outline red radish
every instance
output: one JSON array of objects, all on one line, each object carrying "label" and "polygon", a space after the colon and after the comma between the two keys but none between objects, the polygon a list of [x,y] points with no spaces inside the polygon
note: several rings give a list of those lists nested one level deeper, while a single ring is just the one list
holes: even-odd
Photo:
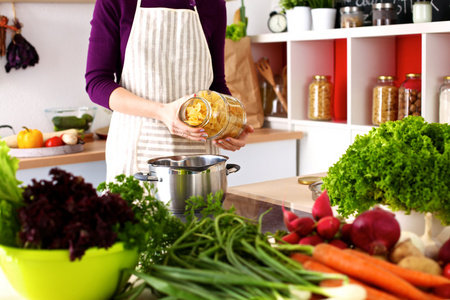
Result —
[{"label": "red radish", "polygon": [[298,244],[306,245],[310,245],[314,246],[318,244],[323,243],[324,241],[322,238],[316,235],[313,235],[309,236],[301,238]]},{"label": "red radish", "polygon": [[286,210],[285,206],[284,205],[284,198],[283,200],[282,209],[283,213],[283,217],[284,223],[288,231],[292,232],[292,226],[289,224],[296,219],[298,219],[298,216],[294,213],[292,211]]},{"label": "red radish", "polygon": [[327,193],[327,190],[324,190],[318,198],[316,199],[312,209],[312,215],[315,220],[319,220],[324,217],[329,216],[333,216],[333,214],[330,203],[330,200]]},{"label": "red radish", "polygon": [[354,245],[362,249],[372,255],[384,255],[396,244],[400,237],[400,226],[395,217],[395,215],[380,208],[376,208],[365,212],[364,212],[357,217],[352,224],[351,233],[351,238]]},{"label": "red radish", "polygon": [[334,239],[328,242],[329,244],[337,247],[341,249],[345,249],[348,248],[348,244],[343,241],[339,239]]},{"label": "red radish", "polygon": [[332,239],[338,232],[340,228],[340,220],[335,217],[331,216],[327,216],[322,218],[317,222],[316,227],[316,231],[318,235],[322,238],[326,240]]},{"label": "red radish", "polygon": [[434,288],[433,290],[433,294],[437,296],[441,297],[445,299],[450,299],[450,284],[445,284]]},{"label": "red radish", "polygon": [[295,232],[292,232],[282,237],[282,240],[290,244],[298,244],[298,243],[300,240],[300,235]]},{"label": "red radish", "polygon": [[450,263],[446,264],[443,270],[443,276],[450,279]]},{"label": "red radish", "polygon": [[312,219],[308,217],[304,217],[302,218],[298,218],[289,223],[291,227],[292,225],[292,231],[298,232],[297,233],[301,236],[306,236],[310,234],[314,231],[315,221]]},{"label": "red radish", "polygon": [[438,253],[438,257],[437,261],[443,266],[444,266],[449,263],[450,263],[450,239],[449,239],[441,246]]},{"label": "red radish", "polygon": [[340,239],[346,243],[348,244],[352,244],[351,237],[351,232],[352,224],[347,224],[347,223],[342,225],[340,231],[341,235]]}]

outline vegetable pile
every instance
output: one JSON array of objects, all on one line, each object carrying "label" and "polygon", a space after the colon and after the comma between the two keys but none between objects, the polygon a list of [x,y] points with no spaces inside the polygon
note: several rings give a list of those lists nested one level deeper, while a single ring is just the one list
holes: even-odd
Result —
[{"label": "vegetable pile", "polygon": [[446,225],[450,224],[450,124],[426,123],[422,117],[411,116],[399,121],[391,121],[381,124],[379,128],[374,128],[367,134],[363,136],[357,136],[354,143],[348,148],[346,152],[328,171],[327,176],[323,178],[323,184],[322,188],[327,190],[332,205],[337,205],[339,213],[345,217],[354,214],[359,214],[379,204],[387,205],[393,211],[402,210],[408,213],[412,210],[423,213],[431,212]]}]

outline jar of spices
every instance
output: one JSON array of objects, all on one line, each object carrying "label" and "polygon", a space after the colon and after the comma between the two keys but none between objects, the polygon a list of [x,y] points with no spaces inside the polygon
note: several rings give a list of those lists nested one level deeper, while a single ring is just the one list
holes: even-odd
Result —
[{"label": "jar of spices", "polygon": [[363,26],[364,18],[362,9],[360,7],[352,6],[348,6],[340,8],[340,26],[341,28],[345,28],[358,27]]},{"label": "jar of spices", "polygon": [[444,82],[441,86],[439,92],[439,123],[445,123],[450,124],[450,76],[446,76],[443,78]]},{"label": "jar of spices", "polygon": [[421,0],[417,0],[413,5],[413,21],[414,23],[418,23],[431,22],[432,20],[432,7],[430,1]]},{"label": "jar of spices", "polygon": [[395,24],[397,23],[397,16],[396,9],[393,3],[377,3],[372,5],[372,25],[377,26]]},{"label": "jar of spices", "polygon": [[398,120],[400,120],[411,115],[416,116],[421,116],[421,75],[419,74],[411,73],[406,75],[406,79],[401,85],[398,92],[398,97],[399,101],[398,108]]},{"label": "jar of spices", "polygon": [[236,98],[231,96],[208,90],[204,90],[198,92],[192,97],[185,101],[180,108],[179,119],[189,126],[194,127],[202,127],[208,135],[208,139],[218,139],[226,137],[236,138],[242,133],[247,121],[247,116],[243,104]]},{"label": "jar of spices", "polygon": [[309,86],[309,108],[308,115],[309,119],[314,120],[332,120],[333,104],[333,86],[330,80],[331,76],[315,75],[313,79]]},{"label": "jar of spices", "polygon": [[373,125],[379,125],[384,122],[397,120],[398,110],[398,90],[394,83],[394,76],[379,76],[377,83],[373,88],[372,121]]}]

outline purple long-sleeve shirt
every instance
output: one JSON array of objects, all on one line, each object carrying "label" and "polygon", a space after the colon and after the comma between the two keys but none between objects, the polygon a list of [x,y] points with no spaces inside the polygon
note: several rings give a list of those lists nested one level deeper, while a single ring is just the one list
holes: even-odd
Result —
[{"label": "purple long-sleeve shirt", "polygon": [[[109,108],[109,98],[112,92],[118,87],[124,62],[125,51],[132,25],[137,4],[137,0],[96,0],[91,26],[86,73],[86,90],[91,100],[97,104]],[[225,82],[224,59],[224,49],[226,25],[226,11],[225,0],[196,0],[197,8],[203,29],[211,53],[214,75],[214,79],[210,89],[221,93],[231,94]],[[194,9],[190,5],[191,0],[141,0],[141,7],[163,7],[175,9]]]}]

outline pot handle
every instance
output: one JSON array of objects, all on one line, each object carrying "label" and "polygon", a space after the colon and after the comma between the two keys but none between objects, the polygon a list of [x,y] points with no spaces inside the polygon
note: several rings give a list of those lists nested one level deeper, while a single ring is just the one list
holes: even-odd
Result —
[{"label": "pot handle", "polygon": [[229,175],[229,174],[238,172],[240,170],[240,166],[236,164],[227,164],[226,167],[227,171],[227,175]]},{"label": "pot handle", "polygon": [[158,177],[152,176],[147,175],[149,174],[144,174],[141,172],[137,173],[135,173],[134,176],[137,179],[141,181],[161,181]]}]

